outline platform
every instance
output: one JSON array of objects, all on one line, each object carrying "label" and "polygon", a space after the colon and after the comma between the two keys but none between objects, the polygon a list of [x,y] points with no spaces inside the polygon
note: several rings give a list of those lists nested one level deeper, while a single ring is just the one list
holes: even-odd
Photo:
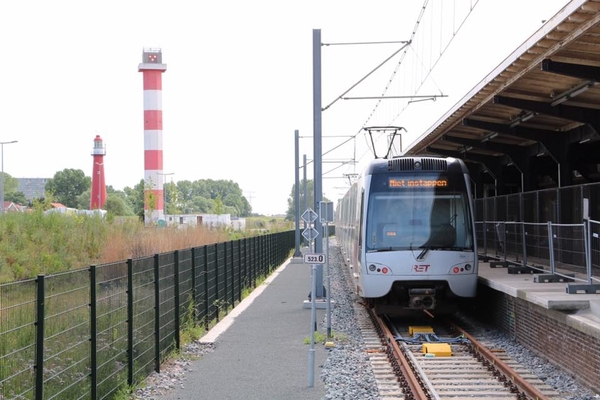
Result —
[{"label": "platform", "polygon": [[[310,280],[311,266],[291,259],[280,267],[262,284],[246,298],[225,318],[205,335],[200,341],[216,344],[214,351],[193,362],[183,385],[158,398],[166,400],[236,399],[253,400],[275,399],[298,400],[324,399],[325,389],[320,375],[321,367],[326,360],[327,350],[324,345],[319,343],[315,345],[314,386],[309,387],[309,344],[304,344],[305,339],[309,339],[311,330],[311,310],[302,307],[310,291]],[[316,310],[316,321],[321,321],[325,315],[323,310]]]}]

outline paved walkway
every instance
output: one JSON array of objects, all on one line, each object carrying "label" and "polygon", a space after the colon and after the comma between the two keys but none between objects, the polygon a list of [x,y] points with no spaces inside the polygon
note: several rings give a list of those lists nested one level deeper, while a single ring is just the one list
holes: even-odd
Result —
[{"label": "paved walkway", "polygon": [[[178,388],[159,398],[166,400],[192,399],[231,400],[235,399],[254,400],[316,400],[324,398],[325,388],[320,377],[321,365],[326,361],[327,351],[322,344],[315,344],[314,386],[309,388],[309,355],[310,345],[302,342],[310,337],[311,309],[302,307],[310,292],[310,266],[294,260],[286,262],[264,283],[241,303],[203,338],[201,342],[215,342],[215,350],[192,363],[192,371],[187,373],[183,388]],[[317,323],[323,319],[324,311],[317,310]]]}]

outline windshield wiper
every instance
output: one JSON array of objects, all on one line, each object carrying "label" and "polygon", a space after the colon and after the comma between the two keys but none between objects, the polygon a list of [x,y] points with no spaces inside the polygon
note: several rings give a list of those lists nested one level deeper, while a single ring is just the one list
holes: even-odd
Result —
[{"label": "windshield wiper", "polygon": [[427,244],[430,243],[434,243],[446,233],[450,228],[454,229],[452,225],[457,216],[455,212],[451,217],[447,223],[443,224],[441,228],[422,246],[423,250],[421,252],[417,257],[419,261],[423,260],[428,253],[432,249],[439,249],[443,247],[448,247],[446,246],[442,246],[436,245],[438,246]]},{"label": "windshield wiper", "polygon": [[392,247],[381,247],[383,248],[378,248],[367,251],[370,253],[375,252],[383,252],[394,251],[394,248]]},{"label": "windshield wiper", "polygon": [[465,247],[447,246],[431,246],[425,247],[421,246],[420,248],[423,248],[422,252],[417,256],[417,260],[422,260],[425,256],[430,250],[441,250],[458,251],[462,251],[469,250],[469,249]]}]

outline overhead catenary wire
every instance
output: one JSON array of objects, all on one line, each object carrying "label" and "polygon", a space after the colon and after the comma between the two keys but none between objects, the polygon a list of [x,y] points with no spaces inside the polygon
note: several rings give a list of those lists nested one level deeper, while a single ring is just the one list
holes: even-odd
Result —
[{"label": "overhead catenary wire", "polygon": [[397,54],[405,48],[410,45],[410,41],[408,42],[400,42],[405,44],[401,48],[397,50],[391,55],[372,70],[368,73],[362,78],[334,100],[328,105],[321,110],[324,111],[329,108],[344,96],[370,76],[385,64]]},{"label": "overhead catenary wire", "polygon": [[[420,85],[415,89],[414,94],[418,93],[423,84],[427,79],[431,79],[432,83],[439,89],[439,87],[435,81],[431,76],[431,74],[442,58],[473,11],[479,0],[475,0],[470,3],[469,11],[456,28],[455,24],[456,20],[456,5],[454,2],[452,24],[453,22],[452,35],[444,47],[440,49],[439,54],[431,66],[427,70],[418,52],[411,44],[410,48],[414,50],[415,61],[419,61],[422,68],[428,72],[425,75],[420,81]],[[411,43],[415,41],[415,36],[417,31],[417,27],[420,22],[429,1],[430,0],[425,0],[424,4],[412,35],[410,39]],[[400,110],[388,123],[392,125],[405,110],[409,103],[406,103]],[[367,120],[363,125],[367,125],[375,112],[375,110],[378,106],[378,102]],[[396,69],[393,74],[391,80],[393,78],[400,66],[402,59],[398,64]],[[383,97],[387,92],[388,88],[387,85],[382,95]],[[443,31],[442,26],[440,26],[440,36],[441,38]],[[443,24],[443,18],[440,18],[440,25]],[[444,41],[440,38],[440,46]],[[440,3],[443,10],[443,1]],[[429,48],[433,48],[431,44]]]},{"label": "overhead catenary wire", "polygon": [[[427,68],[414,45],[415,42],[424,46],[423,41],[417,40],[417,36],[430,0],[425,0],[415,24],[409,40],[410,44],[409,46],[415,58],[415,62],[419,62],[421,69],[427,71],[424,77],[420,80],[420,84],[414,89],[413,94],[417,94],[426,80],[430,79],[437,89],[442,93],[440,88],[431,75],[433,71],[473,11],[479,0],[475,0],[470,2],[468,13],[463,18],[458,26],[455,25],[456,19],[456,5],[454,2],[452,22],[453,24],[452,31],[452,35],[444,47],[442,38],[443,32],[442,25],[444,20],[440,17],[440,50],[438,55],[429,68]],[[381,95],[382,98],[385,97],[397,75],[402,64],[407,54],[406,50],[402,55],[390,77]],[[382,100],[381,98],[375,105],[362,126],[367,126],[374,117],[381,104]],[[395,115],[388,120],[388,125],[393,124],[413,101],[408,101]],[[360,163],[366,154],[374,149],[367,149],[356,163]],[[441,9],[440,14],[443,15],[443,1],[439,1]],[[431,37],[429,48],[433,48]],[[381,135],[374,141],[377,142],[381,139]],[[417,69],[415,66],[412,73],[416,73]],[[433,29],[433,22],[430,27]],[[413,80],[415,82],[416,76]]]},{"label": "overhead catenary wire", "polygon": [[[461,17],[457,17],[457,5],[455,0],[450,7],[445,8],[442,0],[424,0],[408,41],[393,41],[338,43],[324,43],[323,46],[336,46],[403,43],[405,44],[375,68],[323,109],[327,109],[364,81],[385,64],[400,54],[395,66],[381,93],[381,96],[363,96],[366,101],[370,99],[366,97],[375,97],[376,101],[363,124],[355,133],[323,153],[324,157],[352,141],[354,142],[354,161],[352,165],[353,169],[363,161],[366,156],[374,151],[365,135],[366,150],[357,152],[356,139],[357,135],[362,132],[362,127],[367,126],[377,117],[380,121],[388,120],[377,125],[392,125],[406,110],[408,105],[416,102],[412,97],[422,101],[429,100],[432,96],[416,96],[422,88],[425,82],[431,82],[439,93],[446,97],[433,77],[432,73],[453,42],[459,32],[472,13],[479,0],[470,0],[469,5],[465,7]],[[405,88],[411,84],[415,84],[404,97],[400,92],[397,96],[389,93],[394,87]],[[442,17],[451,11],[451,36],[444,41],[444,37],[449,22]],[[422,76],[415,75],[407,81],[409,85],[403,85],[399,80],[400,75],[407,78],[407,73],[416,73],[422,71]],[[382,106],[383,99],[393,102],[406,101],[396,106],[389,103],[385,110]],[[405,62],[409,54],[413,56],[412,72]],[[339,166],[324,173],[324,175],[337,171],[348,163]],[[435,39],[433,33],[436,25],[439,30],[439,40]],[[383,132],[374,138],[375,143],[381,142]],[[439,21],[434,17],[439,10]],[[387,118],[382,113],[390,113]],[[404,74],[400,68],[404,68]]]}]

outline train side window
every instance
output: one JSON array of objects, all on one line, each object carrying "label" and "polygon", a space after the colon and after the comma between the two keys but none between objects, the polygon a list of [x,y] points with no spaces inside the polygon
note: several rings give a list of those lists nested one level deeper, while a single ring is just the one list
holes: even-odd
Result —
[{"label": "train side window", "polygon": [[359,222],[359,233],[358,231],[359,239],[358,241],[359,245],[359,249],[358,247],[359,254],[362,254],[362,246],[363,242],[362,238],[363,226],[363,219],[364,199],[364,188],[361,192],[360,207],[359,213],[360,211]]}]

